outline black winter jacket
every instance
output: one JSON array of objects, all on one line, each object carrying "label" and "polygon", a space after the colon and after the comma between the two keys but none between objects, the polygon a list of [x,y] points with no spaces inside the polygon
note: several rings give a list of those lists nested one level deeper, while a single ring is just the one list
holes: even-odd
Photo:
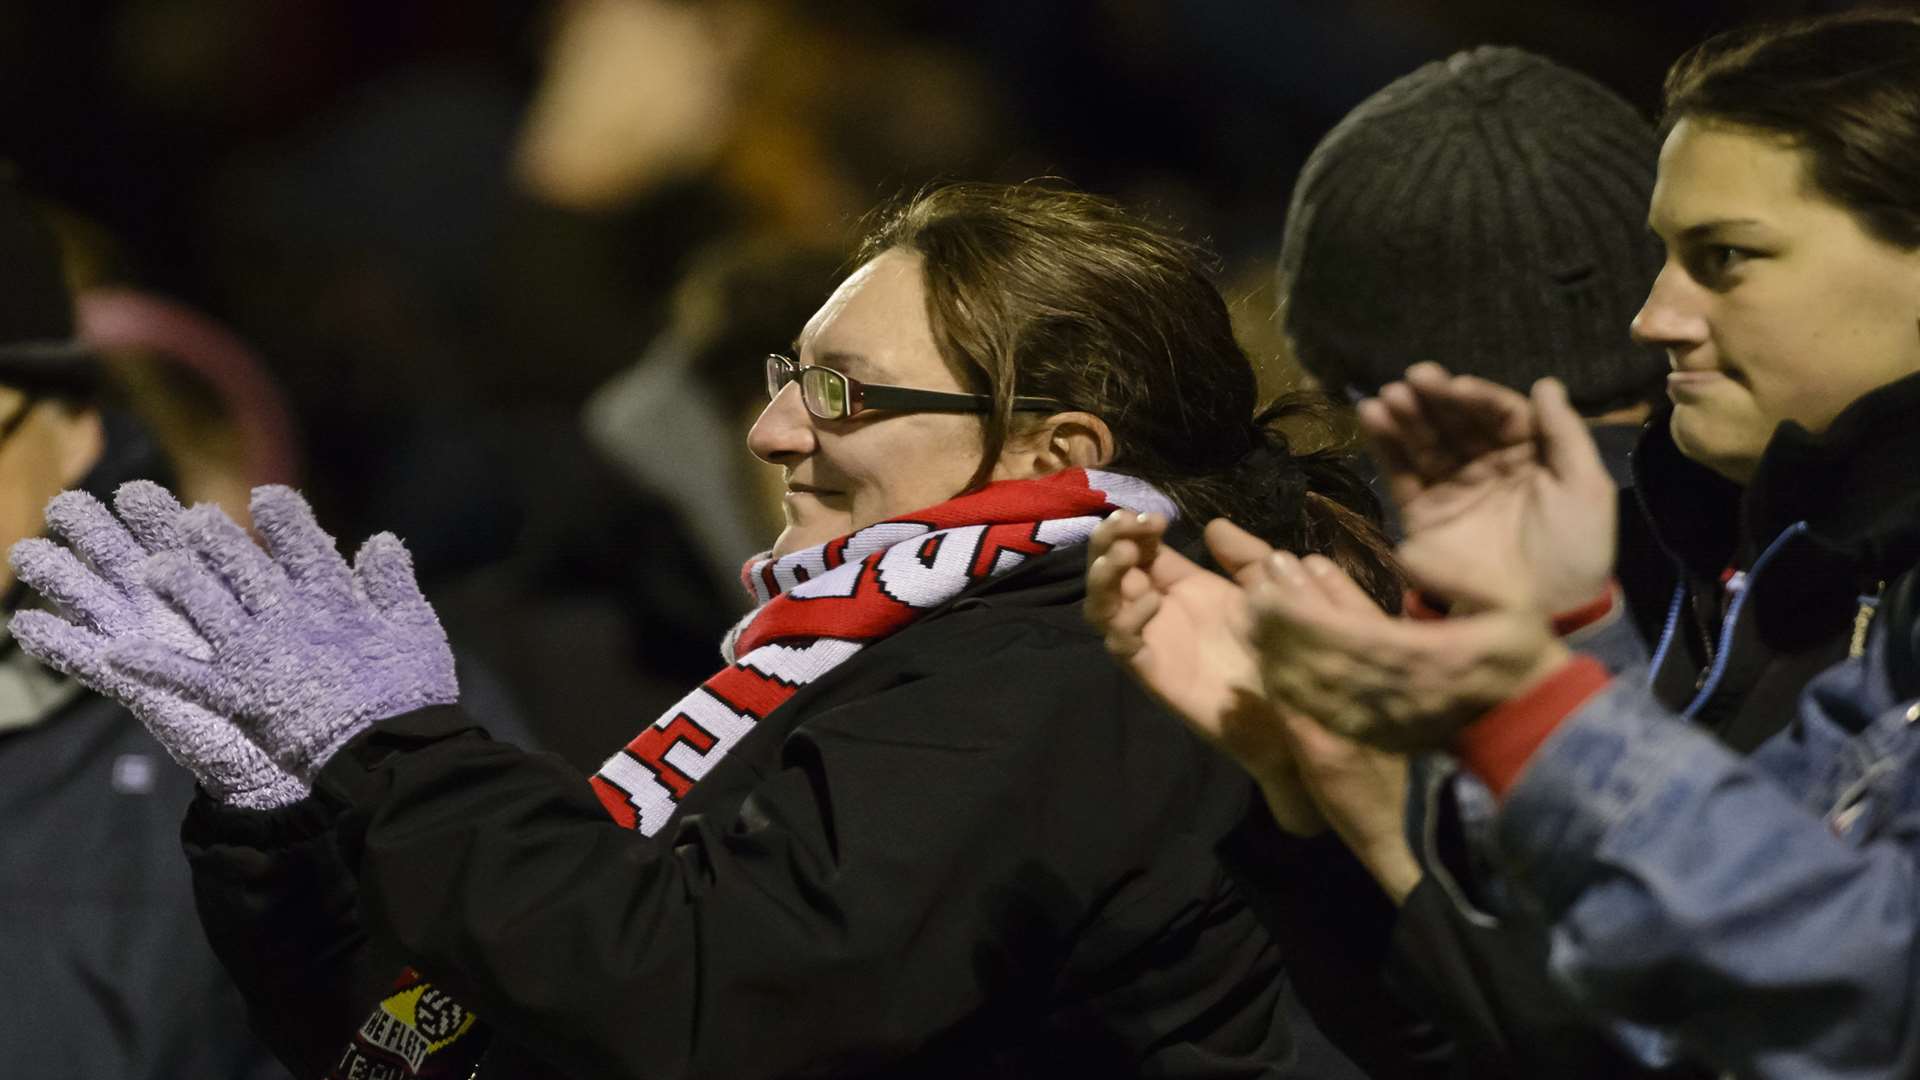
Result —
[{"label": "black winter jacket", "polygon": [[300,1076],[322,1074],[403,963],[412,963],[495,1028],[481,1077],[997,1076],[1354,1077],[1360,1074],[1309,1019],[1288,976],[1288,932],[1263,922],[1230,869],[1231,852],[1266,815],[1246,777],[1149,701],[1110,660],[1080,618],[1082,554],[1072,550],[1037,559],[950,602],[802,689],[698,782],[674,821],[655,839],[613,825],[577,770],[491,741],[454,708],[427,710],[379,723],[324,767],[315,798],[271,815],[196,803],[185,830],[203,918],[221,956],[250,996],[261,1031]]}]

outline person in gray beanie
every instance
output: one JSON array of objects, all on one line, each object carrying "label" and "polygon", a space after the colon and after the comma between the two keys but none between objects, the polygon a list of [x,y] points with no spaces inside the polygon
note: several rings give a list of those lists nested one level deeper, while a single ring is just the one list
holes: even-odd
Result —
[{"label": "person in gray beanie", "polygon": [[[1280,262],[1283,325],[1297,360],[1326,390],[1352,398],[1404,395],[1407,365],[1426,359],[1522,391],[1544,376],[1557,377],[1589,425],[1621,494],[1624,533],[1615,572],[1621,588],[1608,619],[1626,616],[1649,638],[1658,634],[1675,576],[1634,505],[1629,457],[1645,422],[1665,395],[1666,358],[1660,350],[1633,343],[1627,329],[1660,268],[1662,250],[1645,226],[1660,140],[1631,105],[1592,79],[1520,49],[1484,46],[1422,67],[1367,98],[1322,139],[1295,183]],[[1543,977],[1545,962],[1532,940],[1466,919],[1435,875],[1424,874],[1406,835],[1426,832],[1420,800],[1406,798],[1404,763],[1336,742],[1327,757],[1301,756],[1305,774],[1339,829],[1400,908],[1387,974],[1409,1003],[1455,1035],[1460,1069],[1469,1076],[1631,1076],[1645,1073],[1584,1024],[1566,996]]]},{"label": "person in gray beanie", "polygon": [[1385,392],[1391,404],[1405,387],[1392,387],[1409,365],[1423,359],[1524,392],[1540,377],[1558,377],[1590,427],[1613,480],[1622,490],[1623,539],[1617,571],[1627,616],[1649,641],[1659,636],[1674,581],[1667,557],[1643,527],[1634,497],[1631,455],[1647,419],[1665,404],[1666,360],[1660,350],[1632,342],[1627,329],[1659,269],[1661,250],[1645,224],[1659,144],[1654,128],[1630,104],[1589,77],[1517,48],[1485,46],[1422,66],[1357,105],[1316,147],[1295,183],[1279,265],[1282,324],[1294,356],[1326,391],[1353,400]]}]

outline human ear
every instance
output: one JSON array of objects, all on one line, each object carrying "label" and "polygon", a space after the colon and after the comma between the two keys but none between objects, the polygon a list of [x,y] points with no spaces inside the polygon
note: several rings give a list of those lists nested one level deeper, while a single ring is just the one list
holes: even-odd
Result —
[{"label": "human ear", "polygon": [[1096,468],[1112,462],[1116,452],[1115,440],[1108,425],[1097,416],[1083,412],[1063,412],[1050,415],[1034,427],[1008,438],[993,473],[993,480],[1021,479],[1045,476],[1070,468]]}]

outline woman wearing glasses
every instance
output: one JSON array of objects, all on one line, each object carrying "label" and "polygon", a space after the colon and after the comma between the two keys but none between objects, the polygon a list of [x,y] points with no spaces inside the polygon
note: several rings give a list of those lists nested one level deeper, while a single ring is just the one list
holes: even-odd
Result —
[{"label": "woman wearing glasses", "polygon": [[[1114,511],[1244,520],[1278,544],[1330,554],[1387,599],[1395,593],[1363,484],[1328,457],[1295,455],[1255,417],[1256,380],[1194,251],[1098,199],[1049,187],[948,186],[923,195],[883,220],[850,277],[800,332],[793,357],[767,360],[770,400],[748,443],[786,476],[785,531],[743,575],[759,606],[727,636],[723,669],[639,733],[591,778],[484,738],[458,710],[440,635],[395,543],[377,536],[348,569],[291,491],[261,489],[253,510],[268,553],[211,514],[121,506],[129,522],[175,521],[122,543],[158,551],[131,580],[152,583],[207,639],[190,656],[138,622],[103,637],[31,622],[21,636],[57,664],[98,672],[188,759],[215,746],[218,767],[284,773],[286,806],[248,812],[202,796],[185,829],[207,927],[271,1043],[299,1075],[390,1075],[570,1076],[1015,1075],[1356,1077],[1358,1070],[1306,1017],[1285,965],[1303,947],[1255,913],[1227,863],[1265,818],[1249,780],[1131,685],[1080,619],[1085,540]],[[56,596],[90,595],[50,571],[39,576]]]}]

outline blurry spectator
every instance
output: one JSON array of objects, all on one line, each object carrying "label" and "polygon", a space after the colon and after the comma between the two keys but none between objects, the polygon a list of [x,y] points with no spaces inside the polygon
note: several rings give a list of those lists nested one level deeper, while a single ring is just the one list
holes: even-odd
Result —
[{"label": "blurry spectator", "polygon": [[[248,1032],[242,1001],[208,947],[196,916],[177,833],[194,784],[126,710],[31,661],[0,631],[0,859],[0,907],[11,913],[0,933],[0,971],[6,972],[8,996],[0,1010],[0,1038],[10,1075],[143,1078],[283,1076]],[[0,304],[0,537],[7,544],[41,531],[41,508],[60,489],[78,486],[103,495],[128,478],[167,478],[161,452],[131,417],[103,403],[101,363],[74,339],[73,316],[54,241],[16,188],[0,188],[0,249],[6,269]],[[25,596],[8,569],[0,569],[9,614]]]},{"label": "blurry spectator", "polygon": [[766,404],[763,356],[789,350],[795,331],[836,284],[847,257],[842,250],[765,235],[724,239],[698,252],[672,298],[670,324],[632,368],[601,388],[588,403],[583,419],[592,444],[644,488],[670,503],[697,541],[713,578],[726,584],[730,602],[745,604],[733,585],[745,560],[764,549],[764,540],[781,522],[779,474],[746,451],[744,433]]},{"label": "blurry spectator", "polygon": [[720,0],[697,4],[661,0],[581,0],[557,7],[542,79],[516,146],[514,167],[519,182],[540,201],[581,211],[609,213],[638,204],[676,183],[699,178],[724,189],[753,225],[843,243],[878,189],[909,186],[954,173],[995,176],[1006,162],[1015,108],[1009,107],[984,67],[963,52],[889,29],[886,17],[846,18],[775,0]]},{"label": "blurry spectator", "polygon": [[531,105],[515,159],[520,178],[545,200],[581,209],[616,208],[646,195],[661,184],[704,172],[725,148],[737,105],[740,63],[752,46],[762,4],[733,1],[697,4],[662,0],[574,0],[555,8],[555,26],[547,46],[545,78]]},{"label": "blurry spectator", "polygon": [[83,291],[76,299],[79,337],[104,355],[117,383],[125,388],[128,401],[157,440],[173,469],[175,490],[185,502],[218,502],[234,519],[245,522],[249,489],[260,484],[296,484],[296,454],[290,410],[257,356],[231,332],[182,305],[123,287]]}]

